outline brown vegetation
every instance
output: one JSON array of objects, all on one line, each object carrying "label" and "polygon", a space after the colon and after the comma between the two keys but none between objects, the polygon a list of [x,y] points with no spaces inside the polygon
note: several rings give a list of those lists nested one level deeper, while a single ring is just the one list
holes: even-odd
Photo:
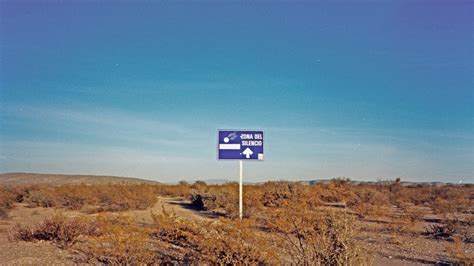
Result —
[{"label": "brown vegetation", "polygon": [[32,207],[57,207],[75,210],[81,210],[87,207],[87,211],[92,212],[111,211],[142,210],[154,205],[156,202],[156,186],[141,184],[136,185],[126,184],[104,184],[102,185],[73,185],[51,186],[17,186],[12,189],[8,197],[13,198],[18,202],[28,203]]},{"label": "brown vegetation", "polygon": [[4,186],[0,186],[0,219],[4,219],[8,217],[8,212],[13,206],[16,201],[16,194],[13,188]]},{"label": "brown vegetation", "polygon": [[[451,247],[446,250],[451,262],[465,263],[472,259],[471,254],[464,252],[466,245],[471,245],[473,238],[473,227],[474,185],[436,187],[428,185],[417,185],[407,186],[395,181],[353,185],[348,179],[338,179],[331,182],[312,185],[295,182],[269,182],[259,185],[244,185],[245,221],[236,220],[238,213],[238,186],[235,182],[219,185],[206,185],[203,181],[190,184],[181,181],[178,185],[120,184],[96,185],[29,186],[0,187],[0,214],[14,207],[16,202],[22,202],[34,207],[51,207],[83,211],[77,219],[58,214],[31,226],[18,226],[13,229],[12,236],[15,240],[32,241],[39,240],[55,242],[58,246],[75,252],[77,262],[114,264],[149,263],[262,264],[273,264],[282,263],[302,265],[357,265],[370,264],[372,260],[370,254],[358,240],[360,222],[375,221],[380,224],[380,230],[393,234],[392,243],[403,245],[398,236],[422,237],[445,242]],[[188,220],[166,210],[153,214],[153,224],[143,224],[126,215],[108,213],[132,210],[145,210],[156,204],[158,195],[189,199],[192,207],[213,214],[219,214],[220,219],[202,220]],[[436,215],[437,221],[426,223],[426,214]],[[89,215],[97,212],[102,212],[97,215]]]},{"label": "brown vegetation", "polygon": [[[268,238],[256,228],[254,223],[250,220],[241,221],[221,218],[215,221],[194,223],[181,219],[175,215],[163,211],[161,214],[154,216],[155,222],[154,238],[163,242],[181,248],[174,252],[174,260],[182,263],[203,262],[214,264],[248,264],[276,262],[276,255]],[[173,252],[169,252],[164,258],[171,259]]]},{"label": "brown vegetation", "polygon": [[26,226],[16,225],[12,233],[12,238],[15,240],[32,241],[36,240],[51,241],[64,248],[73,245],[81,235],[96,235],[100,234],[100,228],[91,220],[83,217],[75,218],[66,218],[63,214],[57,213],[52,217],[32,226]]},{"label": "brown vegetation", "polygon": [[307,208],[289,209],[276,211],[272,217],[267,220],[267,226],[272,231],[282,240],[283,251],[286,252],[292,263],[298,265],[366,265],[370,264],[370,258],[355,241],[355,231],[353,218],[344,211],[335,211],[321,212],[317,213]]},{"label": "brown vegetation", "polygon": [[94,263],[98,262],[106,264],[146,264],[154,262],[154,252],[150,247],[150,242],[148,237],[149,231],[145,228],[141,227],[128,216],[120,215],[98,215],[95,221],[99,233],[95,235],[85,234],[86,238],[75,247],[81,254],[82,262]]}]

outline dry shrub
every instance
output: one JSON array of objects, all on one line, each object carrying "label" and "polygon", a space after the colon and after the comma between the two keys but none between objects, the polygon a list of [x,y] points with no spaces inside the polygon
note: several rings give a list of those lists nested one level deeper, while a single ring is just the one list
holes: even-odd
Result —
[{"label": "dry shrub", "polygon": [[85,262],[92,263],[98,262],[106,264],[126,264],[148,264],[154,262],[154,253],[151,246],[146,228],[141,227],[132,221],[130,217],[122,215],[117,216],[105,215],[98,215],[96,221],[101,233],[94,236],[87,237],[83,242],[76,246],[76,249],[82,253],[86,257]]},{"label": "dry shrub", "polygon": [[156,192],[160,195],[172,197],[181,197],[183,198],[188,196],[191,194],[192,188],[188,183],[182,181],[179,184],[175,185],[162,185],[156,186]]},{"label": "dry shrub", "polygon": [[157,238],[166,242],[174,245],[178,245],[184,247],[195,247],[196,245],[192,243],[194,241],[193,237],[199,233],[199,227],[192,223],[187,220],[182,219],[173,212],[167,212],[162,205],[162,210],[160,214],[152,213],[152,217],[154,221],[155,230],[153,234]]},{"label": "dry shrub", "polygon": [[78,252],[83,256],[80,262],[94,263],[98,262],[108,264],[146,264],[154,262],[154,252],[150,245],[148,230],[134,223],[130,217],[122,215],[108,215],[100,214],[94,218],[66,219],[62,218],[50,220],[47,220],[32,230],[22,230],[17,232],[23,236],[20,240],[27,241],[31,239],[47,240],[56,242],[63,247],[68,247]]},{"label": "dry shrub", "polygon": [[418,209],[414,206],[410,204],[401,204],[399,210],[400,208],[400,213],[396,214],[392,217],[392,223],[396,229],[397,232],[402,233],[414,234],[417,233],[416,229],[418,224],[423,220],[423,212]]},{"label": "dry shrub", "polygon": [[153,263],[155,255],[153,250],[150,246],[149,233],[146,228],[141,227],[132,221],[130,217],[120,215],[116,216],[99,214],[97,217],[80,217],[68,218],[61,214],[55,214],[54,216],[32,226],[24,226],[18,225],[15,227],[11,237],[15,240],[28,241],[42,240],[45,241],[52,241],[62,248],[70,248],[80,253],[82,258],[80,262],[114,264],[137,264]]},{"label": "dry shrub", "polygon": [[204,222],[194,223],[181,219],[172,213],[163,212],[154,216],[156,227],[154,237],[163,242],[171,244],[166,252],[162,252],[161,259],[182,263],[206,263],[222,265],[242,264],[246,265],[250,264],[267,263],[275,262],[276,255],[271,247],[270,242],[266,237],[253,226],[253,222],[250,220],[241,221],[222,218],[212,222]]},{"label": "dry shrub", "polygon": [[[258,215],[260,210],[269,207],[279,207],[289,205],[295,200],[301,199],[305,199],[305,201],[312,202],[314,206],[320,205],[320,199],[311,195],[310,187],[296,182],[282,182],[267,182],[261,185],[244,185],[244,202],[252,202],[244,207],[244,210],[247,215]],[[193,185],[194,189],[190,196],[191,201],[194,207],[200,209],[225,213],[229,217],[237,217],[238,213],[238,197],[239,189],[237,183],[227,183],[222,185],[211,185],[205,186],[201,184]]]},{"label": "dry shrub", "polygon": [[2,206],[0,206],[0,219],[5,219],[9,217],[8,213],[8,209]]},{"label": "dry shrub", "polygon": [[200,233],[201,227],[195,223],[193,223],[188,220],[182,219],[173,212],[168,212],[163,208],[161,213],[156,214],[152,212],[152,216],[154,221],[154,229],[152,233],[153,238],[157,240],[161,248],[158,252],[156,260],[164,262],[164,261],[181,264],[189,264],[199,261],[197,247],[198,247],[197,243]]},{"label": "dry shrub", "polygon": [[[337,203],[343,206],[348,206],[362,217],[370,216],[377,217],[389,217],[393,215],[390,209],[394,206],[401,208],[408,205],[429,206],[438,213],[451,213],[455,211],[469,212],[470,206],[474,205],[474,199],[470,196],[474,194],[474,187],[469,185],[463,186],[445,186],[439,187],[428,185],[405,186],[399,181],[387,181],[374,184],[362,184],[354,185],[347,179],[336,179],[328,183],[320,183],[311,186],[297,182],[267,182],[260,185],[244,186],[244,202],[253,202],[247,206],[244,206],[244,210],[247,214],[258,215],[260,211],[266,208],[275,208],[293,205],[295,201],[302,202],[314,208],[324,205]],[[190,188],[188,196],[196,208],[206,210],[221,212],[225,213],[228,217],[236,217],[238,209],[238,186],[235,182],[222,185],[207,185],[202,182],[197,182],[191,186],[182,184],[177,186]],[[407,213],[406,217],[410,220],[414,213]]]},{"label": "dry shrub", "polygon": [[291,202],[296,200],[306,195],[309,186],[305,185],[295,182],[286,182],[280,181],[278,182],[267,182],[261,186],[262,193],[260,202],[266,207],[277,207],[288,206]]},{"label": "dry shrub", "polygon": [[33,191],[28,195],[28,199],[26,201],[33,207],[54,207],[58,205],[57,200],[57,198],[53,193],[51,188],[44,188],[37,190]]},{"label": "dry shrub", "polygon": [[19,203],[23,202],[25,198],[29,197],[29,195],[38,189],[38,186],[32,185],[10,185],[6,186],[0,185],[0,219],[8,218],[8,212],[13,208],[15,203]]},{"label": "dry shrub", "polygon": [[474,185],[450,185],[438,186],[421,184],[415,186],[401,187],[399,192],[391,194],[392,202],[398,206],[401,203],[411,203],[415,205],[422,205],[429,206],[436,214],[446,214],[460,212],[468,213],[474,204],[474,198],[471,196],[474,195]]},{"label": "dry shrub", "polygon": [[352,184],[351,183],[351,180],[349,178],[343,177],[336,177],[338,178],[333,178],[331,181],[331,183],[338,187],[342,187],[348,185]]},{"label": "dry shrub", "polygon": [[444,219],[442,223],[432,224],[426,227],[425,228],[425,235],[429,237],[437,239],[453,241],[454,239],[458,239],[465,242],[473,242],[474,238],[472,234],[472,227],[474,224],[474,218],[471,217],[470,220],[464,221],[457,219]]},{"label": "dry shrub", "polygon": [[157,201],[156,195],[153,187],[149,185],[109,185],[105,186],[105,185],[99,188],[97,192],[97,197],[98,203],[100,207],[97,211],[114,211],[137,210],[143,210],[147,208],[155,205]]},{"label": "dry shrub", "polygon": [[191,202],[196,208],[200,207],[204,210],[224,212],[230,216],[238,216],[238,194],[239,192],[237,183],[228,183],[223,185],[215,185],[205,186],[201,184],[197,185],[193,185],[195,188],[190,196]]},{"label": "dry shrub", "polygon": [[474,185],[466,185],[460,186],[449,185],[442,187],[434,187],[432,190],[433,198],[437,200],[431,202],[431,205],[434,210],[439,213],[454,212],[467,212],[471,209],[474,204]]},{"label": "dry shrub", "polygon": [[54,187],[42,187],[29,193],[27,200],[32,206],[51,207],[61,207],[71,209],[79,210],[87,205],[92,206],[91,212],[111,211],[142,210],[154,205],[157,201],[156,196],[155,187],[151,185],[141,184],[137,185],[125,184],[107,184],[105,185],[95,185],[91,186],[85,185],[65,185]]},{"label": "dry shrub", "polygon": [[436,239],[452,239],[453,235],[456,233],[456,229],[454,228],[453,224],[444,224],[446,225],[440,224],[432,224],[425,228],[425,231],[426,229],[425,235],[432,237]]},{"label": "dry shrub", "polygon": [[[388,226],[398,233],[412,233],[415,226],[423,218],[418,210],[426,210],[428,206],[439,213],[465,212],[462,217],[468,215],[474,199],[473,186],[406,186],[398,182],[355,185],[346,180],[335,180],[328,183],[311,186],[294,182],[268,182],[261,185],[244,186],[244,212],[253,218],[242,221],[223,218],[210,222],[187,221],[165,211],[153,215],[155,222],[153,229],[140,226],[124,216],[98,214],[97,218],[86,220],[89,226],[77,225],[71,222],[46,222],[44,227],[57,229],[47,230],[39,226],[19,230],[20,239],[42,239],[57,242],[79,251],[85,258],[83,262],[93,263],[128,264],[166,263],[173,264],[276,264],[281,263],[311,265],[368,264],[371,260],[355,242],[354,217],[347,213],[356,213],[360,217],[384,217],[395,219]],[[219,185],[207,185],[203,182],[197,182],[191,185],[182,182],[177,185],[83,185],[68,185],[56,187],[39,187],[23,190],[19,198],[37,206],[54,206],[75,209],[93,208],[92,211],[118,211],[132,209],[144,209],[156,203],[156,194],[177,197],[191,197],[195,207],[225,213],[227,217],[238,216],[238,185],[234,183]],[[472,224],[454,223],[455,232],[451,233],[450,240],[459,237],[461,241],[470,242],[469,234]],[[338,203],[344,209],[336,211],[323,211],[334,205],[329,203]],[[431,229],[449,231],[449,225],[447,219],[440,229]],[[458,247],[456,257],[458,261],[465,261]],[[10,203],[13,197],[2,193],[0,199],[7,198]],[[69,233],[55,233],[63,230]]]},{"label": "dry shrub", "polygon": [[84,218],[67,218],[62,214],[58,213],[49,218],[45,219],[44,221],[31,226],[22,225],[18,225],[13,229],[12,238],[16,240],[29,241],[41,240],[46,241],[51,241],[64,248],[72,246],[77,240],[80,235],[92,235],[99,234],[97,227],[91,221]]},{"label": "dry shrub", "polygon": [[268,238],[263,235],[263,233],[255,229],[255,225],[251,219],[241,220],[220,218],[220,219],[203,227],[203,231],[199,239],[198,243],[200,254],[206,261],[215,264],[244,264],[244,265],[275,262],[276,254]]},{"label": "dry shrub", "polygon": [[[399,181],[385,181],[374,184],[361,184],[357,185],[347,184],[341,185],[342,189],[336,186],[320,185],[327,191],[320,191],[323,201],[346,200],[348,206],[358,213],[360,217],[372,216],[373,217],[393,217],[400,222],[400,227],[413,227],[423,219],[421,211],[413,211],[419,207],[429,207],[437,214],[445,215],[459,212],[467,214],[471,212],[474,204],[474,185],[448,185],[438,186],[426,184],[419,184],[413,185],[407,184],[403,184]],[[401,215],[389,210],[394,206],[398,207],[403,213]]]},{"label": "dry shrub", "polygon": [[430,202],[430,205],[434,213],[444,215],[455,212],[457,203],[452,199],[449,199],[437,198]]},{"label": "dry shrub", "polygon": [[315,185],[312,189],[315,196],[319,197],[323,202],[332,203],[346,203],[353,199],[357,197],[352,190],[353,185],[344,183],[343,185],[337,182],[332,182],[328,184],[319,184]]},{"label": "dry shrub", "polygon": [[283,249],[292,263],[298,265],[359,265],[370,264],[370,258],[356,243],[354,239],[355,235],[355,231],[353,218],[345,212],[335,211],[330,211],[317,213],[303,206],[299,206],[295,208],[281,209],[276,211],[272,214],[272,218],[268,219],[267,225],[269,229],[277,234],[282,240]]},{"label": "dry shrub", "polygon": [[347,198],[347,205],[358,214],[358,216],[362,218],[367,217],[384,217],[389,215],[390,211],[390,205],[388,195],[370,186],[359,185],[350,187],[352,189],[355,196]]},{"label": "dry shrub", "polygon": [[8,211],[13,208],[14,204],[16,201],[16,195],[15,190],[11,187],[4,186],[0,186],[0,219],[3,219],[8,218]]}]

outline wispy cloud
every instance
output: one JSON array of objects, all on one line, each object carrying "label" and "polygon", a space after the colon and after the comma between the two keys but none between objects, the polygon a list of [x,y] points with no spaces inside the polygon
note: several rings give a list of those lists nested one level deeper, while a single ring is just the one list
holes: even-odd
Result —
[{"label": "wispy cloud", "polygon": [[15,105],[2,108],[4,124],[27,128],[31,130],[36,130],[40,129],[47,132],[51,132],[60,133],[64,137],[70,134],[81,135],[100,140],[108,139],[111,140],[131,142],[153,145],[159,145],[178,146],[183,145],[183,141],[189,140],[194,137],[190,129],[176,123],[169,121],[165,121],[155,117],[148,117],[142,114],[136,114],[112,109],[79,107],[71,108],[31,106],[25,105]]}]

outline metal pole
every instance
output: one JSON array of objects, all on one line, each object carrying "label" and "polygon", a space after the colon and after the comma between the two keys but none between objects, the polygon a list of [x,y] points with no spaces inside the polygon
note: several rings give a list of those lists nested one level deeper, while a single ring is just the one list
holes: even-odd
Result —
[{"label": "metal pole", "polygon": [[239,191],[239,215],[241,221],[243,218],[243,162],[244,161],[240,160],[240,174]]}]

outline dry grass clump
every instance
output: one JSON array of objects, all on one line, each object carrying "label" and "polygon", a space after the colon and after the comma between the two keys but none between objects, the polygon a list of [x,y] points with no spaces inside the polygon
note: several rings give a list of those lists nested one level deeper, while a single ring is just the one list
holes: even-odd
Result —
[{"label": "dry grass clump", "polygon": [[44,221],[31,226],[20,225],[16,225],[11,236],[14,240],[31,241],[40,240],[47,241],[51,241],[57,244],[61,247],[69,247],[76,243],[79,236],[84,235],[96,235],[100,234],[100,230],[94,222],[85,218],[67,218],[62,214],[58,213],[53,216],[44,220]]}]

